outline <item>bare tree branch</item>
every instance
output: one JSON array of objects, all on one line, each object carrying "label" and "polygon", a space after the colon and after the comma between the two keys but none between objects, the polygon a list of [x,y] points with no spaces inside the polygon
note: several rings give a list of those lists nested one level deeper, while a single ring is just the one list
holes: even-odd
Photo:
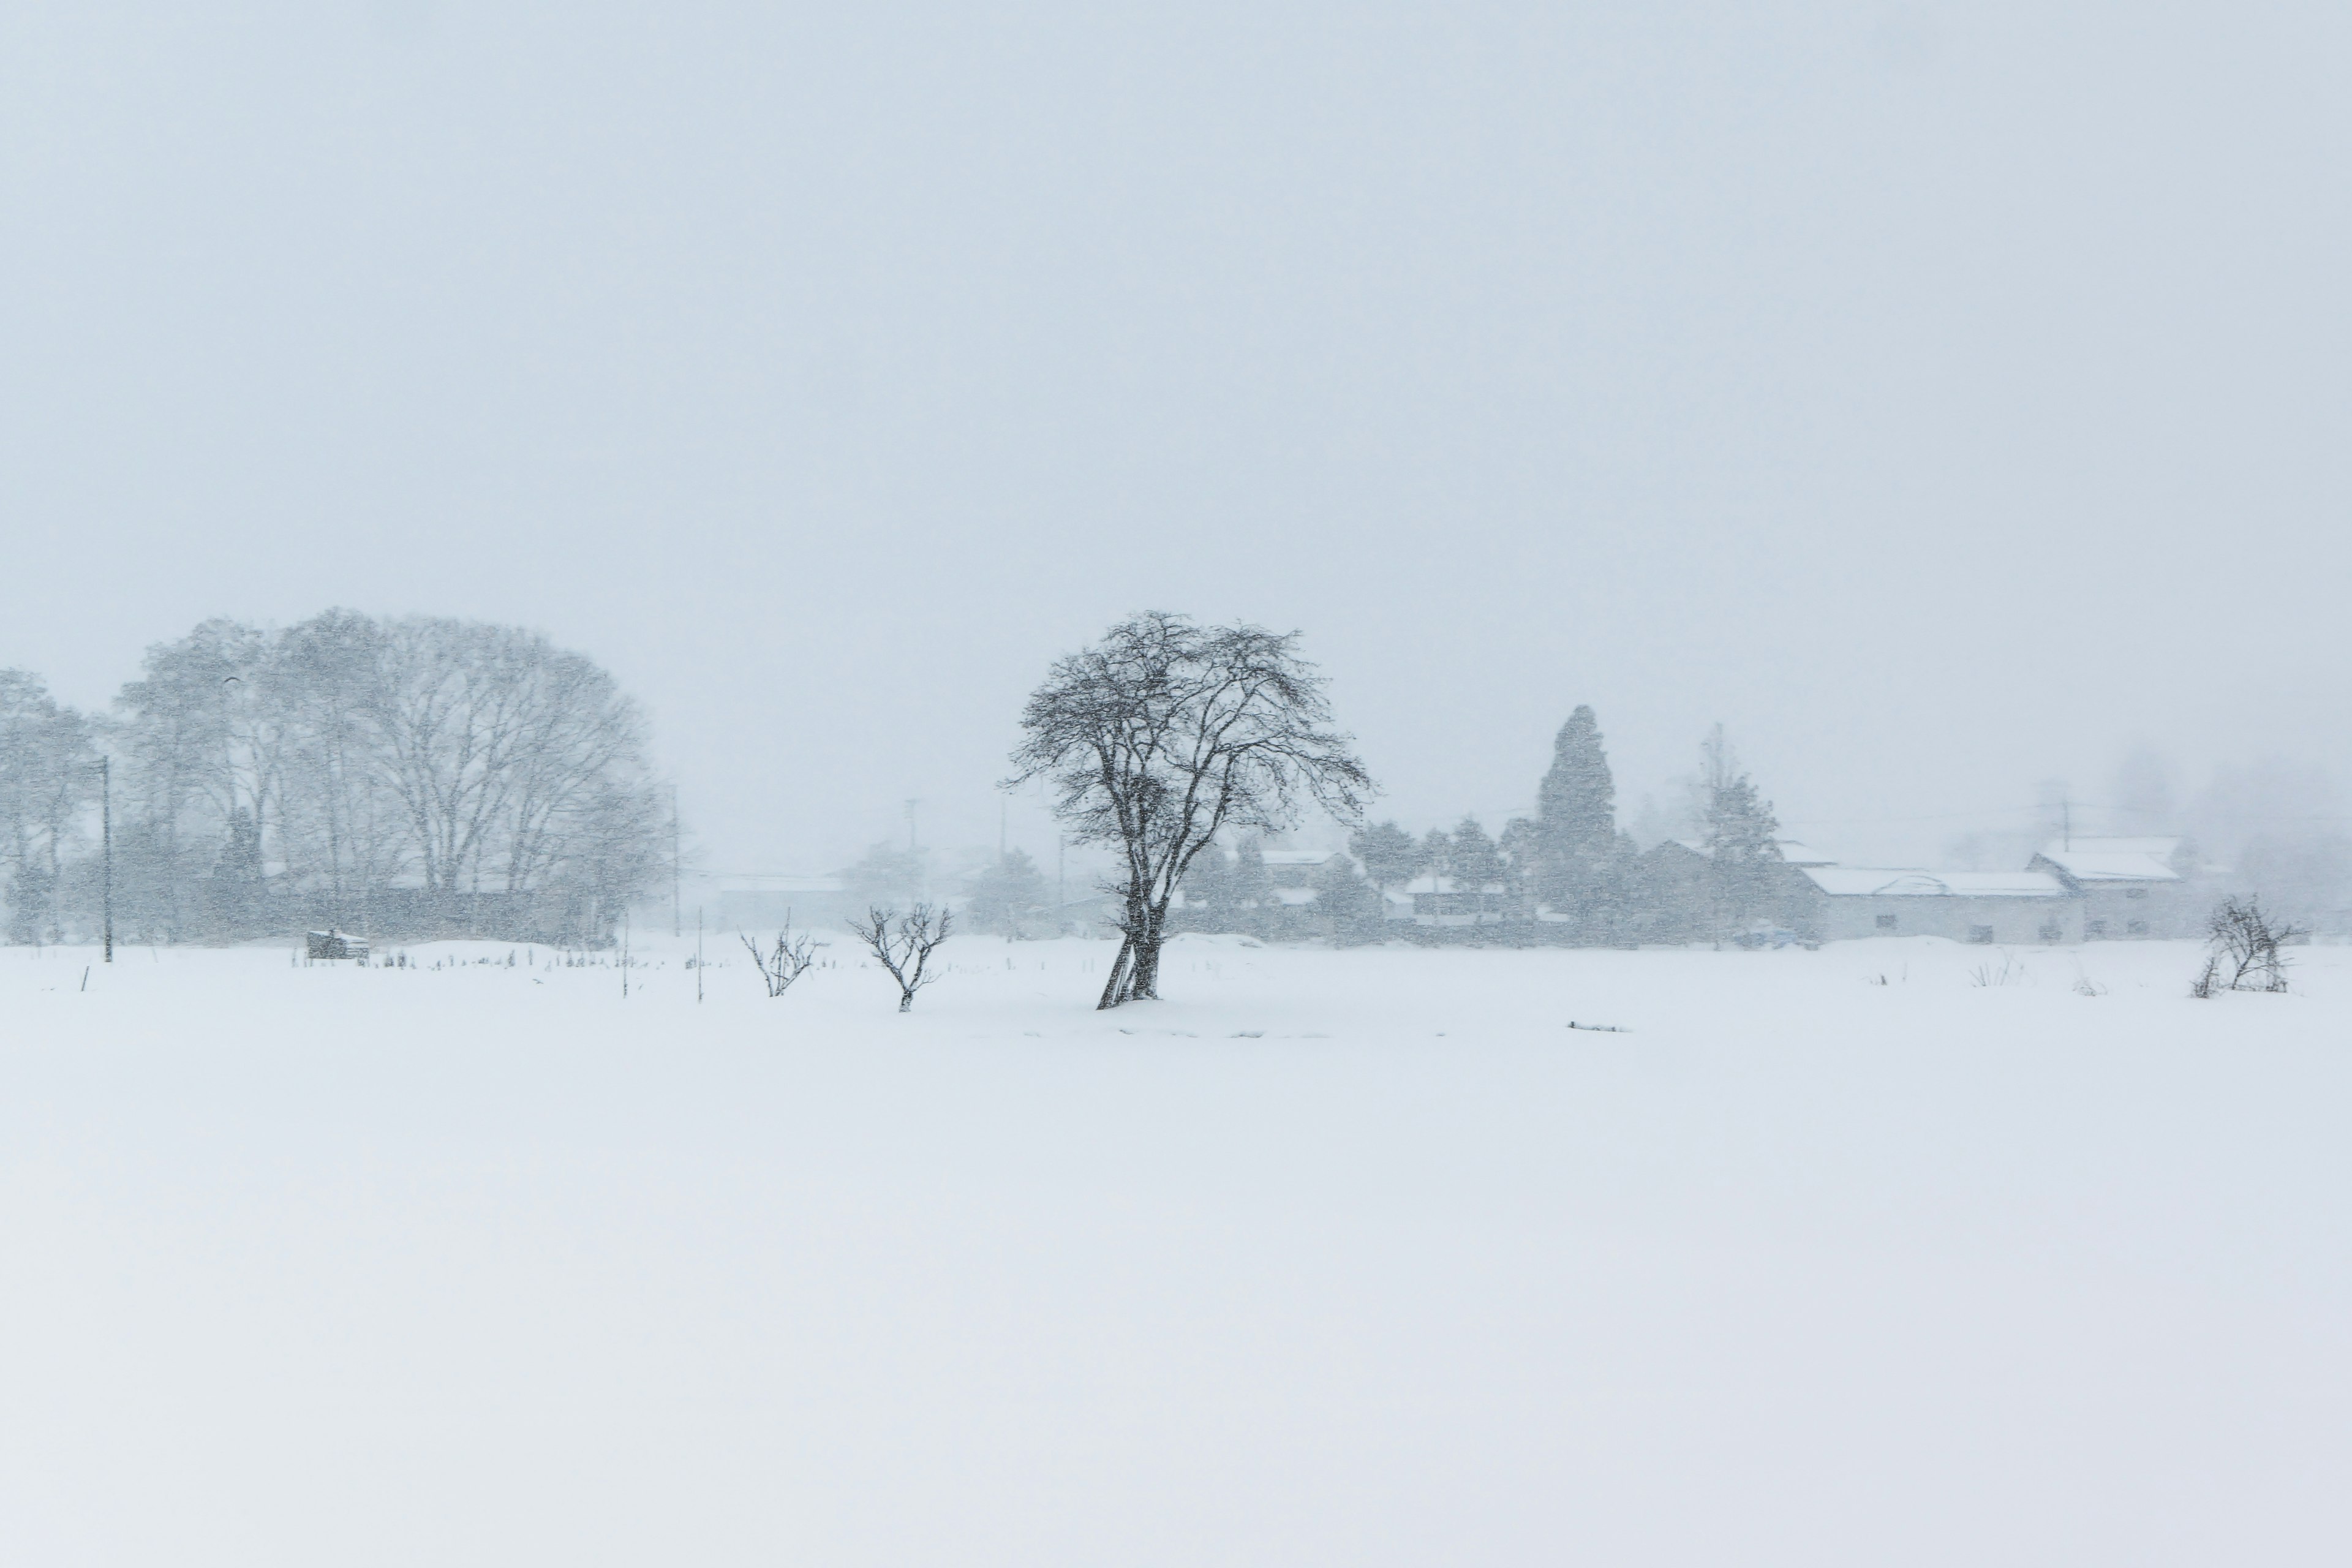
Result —
[{"label": "bare tree branch", "polygon": [[739,938],[751,954],[760,973],[771,998],[781,997],[814,963],[814,943],[810,934],[793,935],[788,918],[782,930],[778,933],[772,950],[764,951],[748,936],[739,932]]},{"label": "bare tree branch", "polygon": [[939,976],[926,970],[932,952],[951,935],[952,916],[946,909],[918,901],[903,917],[881,906],[870,906],[863,922],[854,918],[847,921],[851,930],[865,943],[900,988],[899,1013],[909,1012],[916,993]]}]

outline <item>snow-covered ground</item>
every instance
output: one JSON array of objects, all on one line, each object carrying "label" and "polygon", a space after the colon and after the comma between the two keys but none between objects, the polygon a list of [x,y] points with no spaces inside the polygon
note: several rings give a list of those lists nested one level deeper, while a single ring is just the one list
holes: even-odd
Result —
[{"label": "snow-covered ground", "polygon": [[0,1558],[60,1564],[2343,1563],[2352,1542],[2352,949],[2299,950],[2294,994],[2188,1001],[2189,947],[2123,943],[2005,955],[1924,941],[1764,952],[1292,952],[1188,938],[1171,952],[1161,1004],[1093,1014],[1107,947],[958,940],[952,971],[900,1017],[887,981],[849,956],[777,1002],[715,941],[702,1003],[675,942],[639,943],[632,977],[505,947],[417,946],[408,970],[291,965],[285,951],[0,953]]}]

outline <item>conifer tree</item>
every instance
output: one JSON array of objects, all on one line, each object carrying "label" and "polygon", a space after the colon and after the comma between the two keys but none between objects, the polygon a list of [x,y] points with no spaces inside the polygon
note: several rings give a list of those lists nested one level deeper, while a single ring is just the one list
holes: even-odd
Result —
[{"label": "conifer tree", "polygon": [[1754,783],[1743,770],[1718,723],[1703,746],[1706,842],[1709,858],[1708,879],[1717,938],[1769,908],[1778,882],[1780,854],[1777,840],[1779,826],[1770,803],[1762,799]]},{"label": "conifer tree", "polygon": [[977,928],[1013,939],[1024,936],[1031,924],[1042,915],[1048,899],[1046,881],[1025,851],[1015,847],[1003,854],[972,881],[967,916]]},{"label": "conifer tree", "polygon": [[1377,889],[1399,889],[1414,876],[1418,849],[1412,837],[1391,819],[1354,832],[1349,840],[1349,850],[1362,865],[1365,876]]},{"label": "conifer tree", "polygon": [[1415,875],[1434,878],[1451,876],[1453,868],[1453,847],[1451,838],[1443,828],[1433,828],[1422,840],[1416,858]]},{"label": "conifer tree", "polygon": [[1315,910],[1328,924],[1332,941],[1341,945],[1381,941],[1384,918],[1382,895],[1349,858],[1335,855],[1316,871],[1312,883],[1317,895]]},{"label": "conifer tree", "polygon": [[1455,879],[1458,906],[1464,911],[1482,918],[1492,912],[1488,888],[1501,879],[1504,868],[1502,859],[1495,844],[1474,816],[1465,816],[1452,835],[1451,873]]},{"label": "conifer tree", "polygon": [[1613,780],[1592,708],[1579,705],[1556,736],[1554,761],[1539,787],[1533,845],[1533,889],[1539,901],[1572,917],[1580,933],[1592,940],[1613,935],[1622,920],[1624,858],[1613,818]]}]

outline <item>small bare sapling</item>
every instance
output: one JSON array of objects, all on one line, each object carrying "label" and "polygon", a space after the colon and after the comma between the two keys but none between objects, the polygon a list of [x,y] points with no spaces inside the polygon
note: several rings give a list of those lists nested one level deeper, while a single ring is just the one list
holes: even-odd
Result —
[{"label": "small bare sapling", "polygon": [[2287,989],[2284,945],[2305,934],[2298,927],[2273,920],[2261,908],[2258,897],[2230,897],[2218,905],[2207,921],[2209,952],[2203,969],[2192,984],[2191,995],[2204,999],[2224,990],[2282,993]]},{"label": "small bare sapling", "polygon": [[1970,986],[1983,988],[2028,984],[2026,966],[2003,951],[1998,968],[1990,963],[1980,963],[1969,973],[1968,980]]},{"label": "small bare sapling", "polygon": [[793,935],[789,920],[778,934],[772,949],[764,951],[749,937],[739,932],[739,937],[753,958],[771,998],[780,997],[814,963],[814,939],[806,933]]},{"label": "small bare sapling", "polygon": [[899,1012],[909,1013],[916,992],[938,976],[926,971],[931,954],[950,934],[951,916],[949,910],[919,901],[904,916],[886,908],[870,905],[866,921],[850,920],[849,926],[900,987]]}]

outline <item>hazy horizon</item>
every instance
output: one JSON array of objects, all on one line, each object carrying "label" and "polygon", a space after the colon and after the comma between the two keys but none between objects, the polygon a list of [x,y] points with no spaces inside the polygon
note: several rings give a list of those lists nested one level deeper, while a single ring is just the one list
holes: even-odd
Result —
[{"label": "hazy horizon", "polygon": [[[2341,610],[2347,484],[2343,60],[2352,18],[2320,7],[1542,7],[971,11],[921,5],[797,16],[746,6],[505,11],[389,4],[193,18],[106,5],[0,16],[0,184],[15,241],[0,258],[0,434],[11,542],[0,658],[101,710],[151,644],[214,616],[289,623],[331,605],[520,622],[597,658],[644,702],[707,866],[823,870],[904,829],[903,801],[920,798],[927,843],[992,844],[1019,703],[1053,658],[1142,607],[1301,629],[1396,816],[1415,828],[1526,810],[1570,709],[1596,708],[1629,823],[1723,721],[1789,832],[1848,858],[1936,859],[1957,837],[2030,826],[2047,780],[2098,808],[2135,750],[2162,753],[2183,808],[2221,767],[2281,773],[2262,798],[2332,818],[2352,764]],[[1011,807],[1011,838],[1049,856],[1053,830],[1031,798]]]}]

